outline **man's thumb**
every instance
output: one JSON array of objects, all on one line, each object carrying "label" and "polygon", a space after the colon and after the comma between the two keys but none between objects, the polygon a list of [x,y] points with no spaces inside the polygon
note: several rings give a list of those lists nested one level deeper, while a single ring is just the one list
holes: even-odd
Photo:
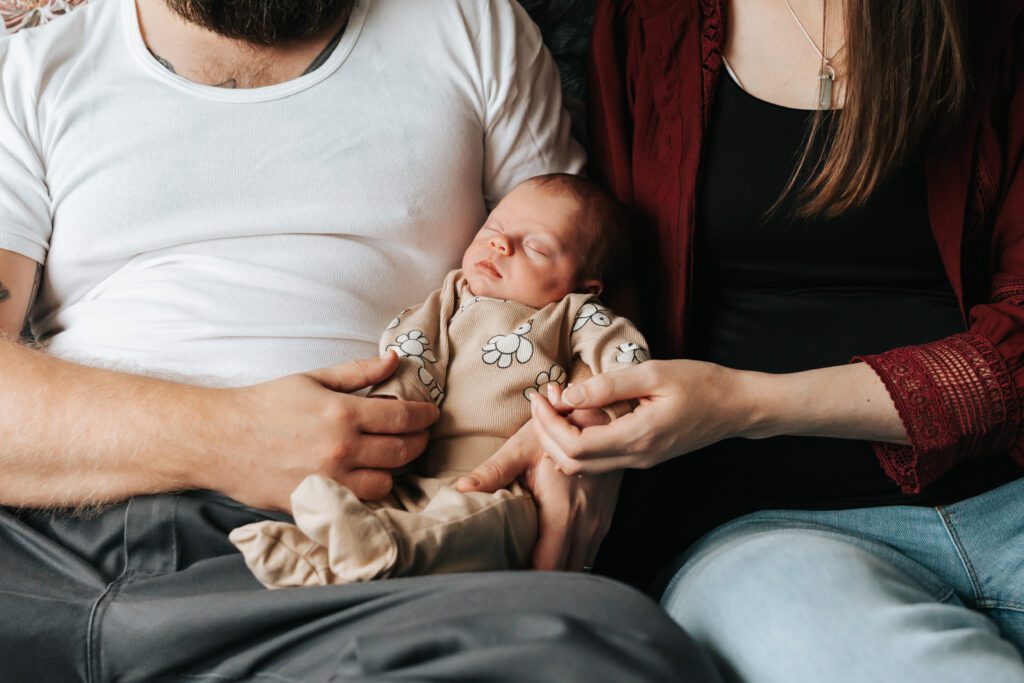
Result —
[{"label": "man's thumb", "polygon": [[389,377],[397,369],[398,360],[397,355],[390,351],[379,358],[362,359],[305,373],[319,382],[325,387],[335,391],[348,393],[356,391],[380,382]]},{"label": "man's thumb", "polygon": [[527,456],[517,450],[507,448],[503,446],[493,455],[474,469],[470,474],[460,477],[456,483],[456,489],[461,493],[474,492],[483,492],[492,493],[511,484],[521,474],[528,468],[529,462]]}]

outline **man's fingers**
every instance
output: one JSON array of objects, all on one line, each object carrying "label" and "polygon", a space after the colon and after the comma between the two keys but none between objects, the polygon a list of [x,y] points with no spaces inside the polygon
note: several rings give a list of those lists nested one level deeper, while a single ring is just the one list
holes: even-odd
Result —
[{"label": "man's fingers", "polygon": [[527,470],[531,463],[530,455],[520,449],[514,440],[510,439],[493,455],[474,469],[470,474],[459,478],[456,484],[456,489],[461,492],[487,492],[491,493],[508,486]]},{"label": "man's fingers", "polygon": [[619,401],[637,399],[651,395],[657,375],[653,360],[643,364],[599,374],[573,385],[562,392],[559,408],[600,408]]},{"label": "man's fingers", "polygon": [[338,482],[349,488],[362,500],[379,500],[384,498],[391,492],[393,484],[393,478],[389,470],[369,469],[355,469],[338,479]]},{"label": "man's fingers", "polygon": [[350,469],[366,468],[375,469],[397,469],[408,464],[422,453],[426,446],[429,438],[429,432],[424,431],[396,436],[365,435],[360,439],[358,448],[346,462]]},{"label": "man's fingers", "polygon": [[402,434],[422,431],[426,429],[438,419],[440,413],[437,407],[430,403],[419,401],[392,400],[352,397],[353,401],[358,402],[358,415],[355,421],[358,428],[365,433],[380,434]]},{"label": "man's fingers", "polygon": [[389,352],[382,357],[357,360],[327,368],[315,370],[305,373],[327,388],[339,392],[351,393],[382,381],[391,375],[397,367],[398,359],[394,352]]}]

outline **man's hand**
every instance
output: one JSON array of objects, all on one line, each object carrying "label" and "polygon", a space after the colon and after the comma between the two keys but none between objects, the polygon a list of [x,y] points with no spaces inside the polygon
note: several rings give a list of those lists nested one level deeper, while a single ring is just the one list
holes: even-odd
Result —
[{"label": "man's hand", "polygon": [[[520,477],[535,498],[539,515],[539,539],[533,555],[534,569],[552,570],[563,569],[577,571],[591,565],[610,526],[621,483],[621,472],[583,478],[566,476],[558,470],[554,462],[543,454],[532,423],[527,422],[502,448],[468,475],[456,483],[459,491],[493,491],[507,486]],[[573,412],[567,419],[581,427],[606,423],[610,420],[604,412],[586,410]]]},{"label": "man's hand", "polygon": [[241,502],[259,508],[290,510],[289,493],[309,474],[318,473],[340,482],[364,499],[382,499],[392,490],[392,470],[406,465],[421,453],[428,442],[428,428],[439,416],[438,408],[428,403],[358,397],[349,394],[381,381],[393,373],[399,360],[392,352],[381,358],[356,361],[330,368],[280,378],[266,383],[227,391],[229,405],[219,413],[227,418],[225,441],[211,445],[216,449],[211,467],[197,475],[199,485],[222,492]]}]

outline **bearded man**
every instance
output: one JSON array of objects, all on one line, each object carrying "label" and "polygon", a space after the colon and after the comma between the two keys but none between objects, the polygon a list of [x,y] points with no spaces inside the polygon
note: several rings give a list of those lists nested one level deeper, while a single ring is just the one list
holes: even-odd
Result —
[{"label": "bearded man", "polygon": [[[420,454],[437,411],[432,405],[362,398],[354,392],[389,375],[395,358],[369,360],[386,320],[439,284],[493,203],[525,177],[582,168],[560,104],[556,71],[527,15],[511,0],[95,0],[52,24],[0,39],[0,499],[0,680],[9,681],[312,680],[673,680],[706,666],[682,633],[640,595],[601,579],[565,573],[452,575],[287,591],[264,591],[225,537],[230,529],[260,519],[287,518],[289,492],[309,472],[325,473],[368,500],[386,495],[393,471]],[[548,514],[547,538],[563,544],[568,531]],[[38,345],[18,343],[26,320]],[[551,494],[537,487],[542,510]]]}]

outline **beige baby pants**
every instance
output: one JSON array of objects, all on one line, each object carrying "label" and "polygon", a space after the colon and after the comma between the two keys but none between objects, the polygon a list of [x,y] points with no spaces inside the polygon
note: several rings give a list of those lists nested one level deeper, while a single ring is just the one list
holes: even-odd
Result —
[{"label": "beige baby pants", "polygon": [[384,501],[360,501],[349,489],[328,478],[317,475],[308,476],[291,495],[295,524],[267,521],[247,525],[231,531],[230,540],[242,553],[253,575],[268,588],[348,583],[382,578],[456,572],[527,568],[537,537],[537,513],[532,497],[518,484],[491,494],[457,492],[453,486],[458,476],[496,451],[505,440],[488,437],[466,437],[446,440],[440,447],[431,446],[420,471],[431,476],[397,475],[392,493]]}]

